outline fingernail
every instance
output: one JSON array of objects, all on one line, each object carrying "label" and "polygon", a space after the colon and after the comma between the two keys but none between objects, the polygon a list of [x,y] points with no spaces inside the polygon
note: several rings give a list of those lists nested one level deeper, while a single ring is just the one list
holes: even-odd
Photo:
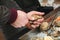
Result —
[{"label": "fingernail", "polygon": [[40,22],[44,20],[44,18],[40,19],[39,19],[36,21]]},{"label": "fingernail", "polygon": [[46,13],[42,12],[43,15]]},{"label": "fingernail", "polygon": [[35,28],[35,26],[33,25],[30,26],[33,28]]}]

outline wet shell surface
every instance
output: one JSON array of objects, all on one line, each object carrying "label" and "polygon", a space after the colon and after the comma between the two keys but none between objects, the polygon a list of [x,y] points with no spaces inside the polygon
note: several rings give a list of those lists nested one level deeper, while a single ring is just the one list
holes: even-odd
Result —
[{"label": "wet shell surface", "polygon": [[43,22],[40,27],[41,30],[47,30],[49,27],[49,23],[47,22]]}]

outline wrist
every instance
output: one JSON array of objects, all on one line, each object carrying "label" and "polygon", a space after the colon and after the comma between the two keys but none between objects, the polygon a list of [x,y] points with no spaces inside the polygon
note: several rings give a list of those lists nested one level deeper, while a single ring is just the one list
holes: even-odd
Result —
[{"label": "wrist", "polygon": [[17,17],[15,21],[16,22],[14,22],[10,24],[16,28],[20,28],[26,26],[26,25],[28,22],[28,20],[26,16],[26,13],[22,11],[18,10],[17,11]]}]

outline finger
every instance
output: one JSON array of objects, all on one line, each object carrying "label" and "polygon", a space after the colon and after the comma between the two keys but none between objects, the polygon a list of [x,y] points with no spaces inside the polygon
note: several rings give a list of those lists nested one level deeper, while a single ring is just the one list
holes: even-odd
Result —
[{"label": "finger", "polygon": [[33,26],[29,23],[25,26],[30,29],[35,29],[32,27],[36,27],[34,26]]},{"label": "finger", "polygon": [[44,18],[40,19],[38,19],[37,22],[41,22],[40,23],[44,21]]},{"label": "finger", "polygon": [[42,23],[36,21],[32,24],[37,25],[41,24]]},{"label": "finger", "polygon": [[33,29],[34,29],[35,26],[32,27],[32,25],[26,28]]},{"label": "finger", "polygon": [[35,25],[31,25],[31,26],[34,30],[36,27]]},{"label": "finger", "polygon": [[28,27],[28,29],[34,29],[32,27]]},{"label": "finger", "polygon": [[38,22],[36,21],[34,22],[32,23],[36,25],[37,25]]},{"label": "finger", "polygon": [[32,25],[30,26],[34,29],[38,27],[40,25]]},{"label": "finger", "polygon": [[44,12],[40,12],[34,11],[33,10],[32,15],[36,14],[39,15],[44,15]]},{"label": "finger", "polygon": [[38,25],[32,25],[27,28],[32,29],[34,29],[40,26]]},{"label": "finger", "polygon": [[32,29],[31,24],[28,22],[26,25],[27,28]]},{"label": "finger", "polygon": [[39,24],[35,25],[36,26],[36,28],[39,27]]},{"label": "finger", "polygon": [[41,23],[36,21],[36,24],[34,21],[34,25],[37,25],[37,28]]},{"label": "finger", "polygon": [[31,16],[36,14],[41,16],[45,14],[42,12],[32,11],[34,12],[29,12],[27,15],[28,19],[30,20],[34,20],[34,17]]}]

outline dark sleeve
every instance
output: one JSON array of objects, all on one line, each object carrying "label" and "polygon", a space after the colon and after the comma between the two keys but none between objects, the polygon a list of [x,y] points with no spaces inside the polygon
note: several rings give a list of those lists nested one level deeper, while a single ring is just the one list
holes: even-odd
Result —
[{"label": "dark sleeve", "polygon": [[9,24],[14,22],[16,20],[17,16],[17,10],[13,8],[14,9],[8,9],[8,8],[4,6],[0,6],[0,25],[5,25],[6,23],[10,23]]},{"label": "dark sleeve", "polygon": [[1,2],[2,2],[4,6],[6,6],[9,10],[10,16],[9,14],[10,17],[8,21],[8,23],[12,23],[16,20],[17,14],[17,10],[19,10],[17,9],[22,10],[14,0],[1,0]]},{"label": "dark sleeve", "polygon": [[8,22],[10,13],[9,12],[8,8],[4,6],[0,5],[0,26],[6,24]]},{"label": "dark sleeve", "polygon": [[17,3],[13,0],[1,0],[5,6],[6,6],[10,9],[13,8],[18,9],[22,10],[21,9]]}]

